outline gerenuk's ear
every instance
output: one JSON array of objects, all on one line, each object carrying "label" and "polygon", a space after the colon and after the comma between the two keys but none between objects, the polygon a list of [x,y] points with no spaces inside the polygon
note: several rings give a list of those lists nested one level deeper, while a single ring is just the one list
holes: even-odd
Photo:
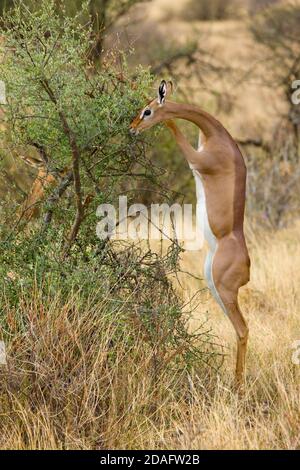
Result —
[{"label": "gerenuk's ear", "polygon": [[167,95],[171,94],[173,90],[173,85],[171,81],[166,82],[165,80],[162,80],[159,86],[158,91],[158,103],[162,105],[164,104],[165,100]]}]

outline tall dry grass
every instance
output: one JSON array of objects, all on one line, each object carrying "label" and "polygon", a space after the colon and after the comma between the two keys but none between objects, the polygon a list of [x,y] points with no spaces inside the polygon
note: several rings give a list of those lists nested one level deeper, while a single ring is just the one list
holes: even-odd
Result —
[{"label": "tall dry grass", "polygon": [[[235,354],[234,348],[235,338],[231,327],[214,303],[208,303],[209,314],[214,325],[214,330],[229,350],[217,387],[213,391],[199,390],[195,391],[195,402],[191,408],[192,419],[177,423],[182,434],[178,446],[196,449],[295,449],[300,447],[299,427],[300,423],[300,366],[292,363],[293,343],[300,338],[299,315],[300,300],[299,293],[300,269],[300,251],[299,240],[300,222],[293,227],[276,233],[258,233],[248,229],[248,237],[252,261],[252,271],[251,282],[242,290],[240,303],[249,323],[250,335],[247,369],[247,384],[245,396],[240,398],[232,389]],[[203,315],[203,306],[197,316]]]},{"label": "tall dry grass", "polygon": [[[196,323],[203,320],[209,311],[210,323],[222,342],[227,353],[224,365],[218,373],[211,371],[204,379],[193,373],[189,374],[188,387],[183,376],[166,369],[156,375],[142,334],[137,333],[131,349],[124,335],[110,354],[110,339],[114,334],[120,320],[120,309],[116,306],[114,318],[106,314],[110,299],[80,303],[75,295],[62,305],[58,296],[57,301],[49,304],[37,294],[31,299],[24,298],[21,311],[6,310],[11,329],[23,314],[30,325],[29,331],[20,331],[12,338],[8,352],[8,367],[0,367],[1,379],[0,448],[29,449],[43,448],[58,449],[120,448],[125,449],[294,449],[300,447],[300,366],[292,364],[292,343],[300,338],[299,317],[300,249],[298,241],[300,223],[291,228],[275,233],[261,234],[248,230],[252,261],[252,279],[241,295],[241,305],[249,322],[250,332],[246,391],[244,397],[237,394],[233,387],[233,377],[235,354],[235,337],[228,321],[205,293],[200,292],[197,307],[194,314]],[[187,275],[182,275],[180,285],[186,298],[194,294],[200,283]],[[186,254],[182,266],[195,273],[200,267],[201,254]]]}]

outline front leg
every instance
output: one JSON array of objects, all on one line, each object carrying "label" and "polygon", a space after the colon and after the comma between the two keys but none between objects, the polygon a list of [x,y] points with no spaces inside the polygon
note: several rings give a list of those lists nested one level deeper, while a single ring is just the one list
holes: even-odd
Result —
[{"label": "front leg", "polygon": [[196,150],[193,147],[179,129],[173,120],[166,120],[165,122],[166,126],[170,129],[173,134],[178,145],[185,157],[191,169],[197,168],[197,170],[201,172],[201,158],[198,158],[201,156],[201,152],[203,152],[203,144],[200,133],[199,136],[199,141],[198,145],[200,145],[200,149]]}]

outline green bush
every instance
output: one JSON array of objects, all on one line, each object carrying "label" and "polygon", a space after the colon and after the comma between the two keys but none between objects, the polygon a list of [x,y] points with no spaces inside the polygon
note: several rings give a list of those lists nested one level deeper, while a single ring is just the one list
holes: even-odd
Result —
[{"label": "green bush", "polygon": [[[115,51],[96,70],[91,63],[89,51],[93,43],[90,25],[82,26],[79,14],[72,18],[59,16],[52,1],[43,1],[38,9],[29,9],[21,1],[6,17],[2,33],[5,38],[6,57],[0,67],[0,75],[7,85],[7,103],[3,108],[6,126],[2,130],[1,139],[17,159],[21,149],[30,154],[38,152],[41,163],[47,172],[57,178],[57,187],[47,189],[45,198],[40,202],[41,214],[37,220],[28,224],[15,214],[15,207],[4,207],[0,229],[0,339],[5,341],[9,368],[0,368],[1,446],[5,448],[101,448],[141,446],[144,429],[152,425],[165,426],[165,417],[160,412],[162,405],[168,404],[168,427],[172,428],[176,403],[191,400],[191,380],[209,383],[212,370],[219,367],[222,355],[209,328],[204,324],[191,333],[188,328],[190,313],[183,314],[183,302],[172,287],[169,275],[176,271],[180,247],[174,242],[163,257],[146,247],[98,239],[96,235],[96,208],[101,203],[116,203],[119,194],[136,194],[150,181],[149,190],[162,189],[161,181],[165,176],[145,155],[150,146],[145,138],[131,139],[128,130],[130,122],[142,105],[152,79],[148,71],[140,67],[130,72],[123,53]],[[63,183],[68,187],[58,197],[56,191]],[[65,167],[67,176],[59,176]]]}]

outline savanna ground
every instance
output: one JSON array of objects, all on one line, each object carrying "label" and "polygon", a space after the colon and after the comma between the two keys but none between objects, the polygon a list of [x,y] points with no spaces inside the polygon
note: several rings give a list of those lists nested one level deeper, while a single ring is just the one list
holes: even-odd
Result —
[{"label": "savanna ground", "polygon": [[[299,223],[293,227],[269,234],[254,232],[250,233],[250,250],[252,262],[251,281],[241,294],[241,306],[249,323],[250,335],[247,365],[247,382],[244,396],[234,390],[235,337],[231,327],[224,316],[208,298],[208,292],[199,296],[191,321],[197,324],[209,318],[209,324],[226,354],[224,363],[217,374],[210,372],[205,380],[190,376],[189,390],[187,394],[178,398],[176,391],[180,383],[180,376],[175,379],[167,373],[161,373],[160,382],[153,385],[149,365],[150,358],[145,352],[143,337],[135,337],[135,354],[133,358],[122,343],[118,346],[118,357],[110,377],[105,377],[106,345],[118,319],[118,309],[115,310],[115,321],[102,322],[101,316],[105,311],[107,299],[97,304],[97,298],[78,306],[76,295],[61,307],[60,299],[44,306],[41,298],[23,299],[23,315],[30,319],[31,331],[24,336],[16,334],[10,351],[10,382],[2,401],[1,448],[27,449],[46,448],[54,449],[71,448],[152,449],[298,449],[299,443],[300,367],[292,363],[293,344],[299,337],[299,314],[300,250],[298,237]],[[182,265],[192,273],[199,275],[201,254],[186,255]],[[184,275],[179,280],[188,300],[199,288],[199,283]],[[61,419],[53,408],[52,400],[61,402],[68,418]],[[33,383],[27,383],[33,360],[35,368]],[[8,310],[9,322],[14,323],[16,312]],[[104,427],[99,435],[99,421],[104,420]],[[106,330],[104,337],[97,334],[104,326]],[[109,401],[103,407],[101,416],[101,401]],[[105,386],[111,390],[108,397]],[[78,351],[85,352],[83,356],[78,355]]]},{"label": "savanna ground", "polygon": [[[218,116],[238,141],[262,141],[263,145],[245,146],[243,150],[248,167],[248,203],[246,217],[246,234],[252,265],[250,282],[240,292],[240,305],[249,324],[250,333],[247,360],[247,376],[244,394],[238,393],[234,388],[235,333],[224,315],[211,299],[204,282],[195,278],[201,277],[205,251],[180,253],[180,271],[167,273],[168,282],[127,281],[126,271],[118,274],[128,287],[120,292],[107,287],[119,283],[114,272],[104,269],[93,278],[94,264],[85,271],[77,259],[80,277],[66,287],[55,278],[42,289],[38,269],[30,256],[25,261],[32,264],[30,271],[4,268],[4,285],[1,301],[1,326],[7,346],[7,365],[1,366],[0,399],[0,446],[4,449],[234,449],[300,449],[300,365],[295,364],[295,341],[300,340],[299,315],[300,252],[299,239],[300,227],[297,200],[298,185],[287,202],[285,196],[297,172],[294,156],[290,157],[288,125],[276,131],[288,107],[283,88],[275,88],[268,75],[271,65],[264,58],[248,29],[249,18],[240,15],[224,19],[192,20],[183,15],[180,2],[171,6],[167,0],[156,0],[147,4],[147,15],[137,9],[121,19],[106,39],[108,44],[117,42],[124,31],[126,40],[137,48],[130,60],[147,65],[150,61],[153,68],[165,60],[156,49],[167,48],[163,38],[197,41],[196,62],[203,59],[203,47],[214,61],[206,70],[205,64],[181,78],[186,64],[179,61],[161,72],[176,76],[180,99],[198,102]],[[194,198],[192,177],[165,132],[156,135],[157,143],[149,152],[154,161],[162,161],[169,173],[169,184],[190,200]],[[171,307],[166,312],[168,322],[178,307],[176,294],[180,300],[185,329],[193,332],[200,326],[200,360],[195,368],[188,338],[183,335],[181,323],[172,325],[176,338],[175,345],[169,338],[168,326],[153,323],[149,327],[140,320],[140,312],[149,309],[155,311],[165,302]],[[284,158],[275,145],[269,163],[265,153],[275,139],[279,146],[282,133],[285,146]],[[13,163],[13,174],[22,190],[30,183],[20,173],[20,165]],[[80,283],[92,283],[94,287],[81,296]],[[11,294],[19,280],[16,300]],[[205,360],[212,353],[212,368]],[[187,127],[191,139],[195,139],[195,132]],[[14,257],[22,243],[17,240]],[[32,282],[25,284],[29,271]],[[175,51],[167,49],[167,57]],[[183,175],[179,183],[176,174]]]},{"label": "savanna ground", "polygon": [[247,365],[247,384],[245,397],[239,398],[232,390],[234,355],[233,345],[235,340],[231,327],[212,303],[207,306],[215,333],[224,343],[228,353],[209,407],[200,396],[193,407],[193,417],[187,439],[184,443],[192,448],[233,449],[299,448],[299,377],[299,366],[292,364],[293,344],[299,337],[299,303],[298,284],[300,272],[297,260],[300,254],[298,240],[299,222],[294,227],[270,234],[253,232],[248,234],[252,264],[251,282],[241,292],[241,305],[249,323],[250,333],[249,349]]}]

